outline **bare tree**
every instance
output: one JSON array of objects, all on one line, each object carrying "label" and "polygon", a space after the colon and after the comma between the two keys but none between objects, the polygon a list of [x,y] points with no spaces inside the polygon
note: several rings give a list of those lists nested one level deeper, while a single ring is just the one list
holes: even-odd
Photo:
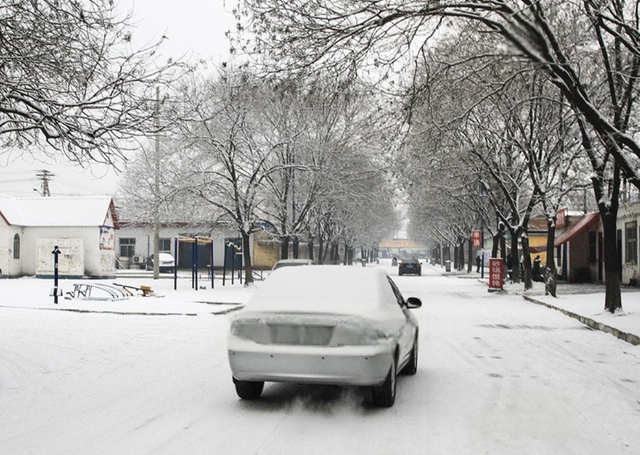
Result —
[{"label": "bare tree", "polygon": [[122,156],[128,139],[139,137],[157,129],[158,125],[154,120],[156,105],[154,92],[159,85],[166,84],[172,76],[171,70],[180,66],[174,62],[159,62],[156,55],[160,42],[135,50],[131,50],[131,34],[127,17],[118,18],[113,0],[60,1],[56,0],[14,0],[0,5],[0,147],[31,149],[37,147],[50,154],[62,154],[72,161],[79,162],[96,161],[113,164]]},{"label": "bare tree", "polygon": [[[455,0],[431,1],[407,1],[403,0],[335,2],[322,0],[303,1],[265,0],[246,0],[245,4],[253,16],[253,43],[243,43],[242,48],[262,54],[270,64],[277,63],[295,71],[323,68],[347,76],[373,68],[385,80],[397,68],[419,60],[428,49],[427,43],[455,29],[457,23],[471,22],[477,24],[487,35],[499,38],[502,42],[494,51],[527,63],[547,74],[549,83],[557,86],[583,125],[583,142],[593,168],[592,183],[605,229],[609,234],[616,212],[619,174],[640,189],[640,144],[634,134],[637,128],[632,121],[636,116],[637,80],[640,69],[640,39],[637,32],[640,20],[637,11],[639,2],[585,0],[577,2],[554,0],[501,0],[488,2]],[[606,243],[607,277],[614,281],[607,286],[606,309],[612,312],[622,307],[619,292],[614,292],[617,254],[612,244]],[[590,66],[594,71],[583,71]]]}]

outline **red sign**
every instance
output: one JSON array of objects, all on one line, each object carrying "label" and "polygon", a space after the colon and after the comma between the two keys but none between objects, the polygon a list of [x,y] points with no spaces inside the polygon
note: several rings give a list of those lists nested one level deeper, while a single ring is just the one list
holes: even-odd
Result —
[{"label": "red sign", "polygon": [[482,232],[478,230],[474,230],[473,232],[472,230],[472,237],[473,247],[482,247]]},{"label": "red sign", "polygon": [[489,288],[503,289],[503,260],[500,258],[489,258]]},{"label": "red sign", "polygon": [[561,228],[565,227],[566,221],[565,214],[566,216],[566,209],[562,209],[557,212],[555,227],[557,228]]}]

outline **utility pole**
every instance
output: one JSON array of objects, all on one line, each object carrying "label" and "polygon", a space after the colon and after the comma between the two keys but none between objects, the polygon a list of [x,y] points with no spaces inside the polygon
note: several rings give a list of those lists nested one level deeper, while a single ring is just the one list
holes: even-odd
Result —
[{"label": "utility pole", "polygon": [[153,279],[159,279],[159,262],[160,264],[159,251],[160,237],[159,235],[160,227],[159,215],[160,207],[160,140],[159,124],[160,106],[160,88],[156,86],[156,117],[155,122],[156,126],[155,149],[155,163],[154,200],[154,219],[153,242],[153,252],[154,256],[153,267]]},{"label": "utility pole", "polygon": [[[40,194],[44,197],[50,197],[49,182],[52,177],[55,175],[48,170],[44,169],[40,171],[35,175],[41,180],[41,190]],[[38,191],[35,188],[34,191]]]}]

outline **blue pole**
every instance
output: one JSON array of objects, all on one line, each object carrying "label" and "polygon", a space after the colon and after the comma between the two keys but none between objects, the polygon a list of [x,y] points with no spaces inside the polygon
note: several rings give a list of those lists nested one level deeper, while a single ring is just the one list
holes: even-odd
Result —
[{"label": "blue pole", "polygon": [[224,242],[224,251],[223,270],[223,286],[225,286],[226,278],[226,273],[227,259],[228,255],[227,252],[228,246],[226,240]]},{"label": "blue pole", "polygon": [[177,290],[177,271],[178,267],[179,249],[178,250],[179,246],[178,238],[176,237],[175,236],[174,243],[175,262],[174,267],[174,290]]},{"label": "blue pole", "polygon": [[195,287],[196,291],[198,290],[198,240],[196,236],[194,244],[195,249],[194,266]]},{"label": "blue pole", "polygon": [[214,277],[215,279],[214,272],[214,246],[213,239],[211,239],[210,248],[211,246],[210,254],[211,274],[211,282],[212,290],[214,287]]},{"label": "blue pole", "polygon": [[236,256],[235,245],[231,244],[230,248],[232,261],[231,259],[231,282],[232,286],[234,284],[235,264]]}]

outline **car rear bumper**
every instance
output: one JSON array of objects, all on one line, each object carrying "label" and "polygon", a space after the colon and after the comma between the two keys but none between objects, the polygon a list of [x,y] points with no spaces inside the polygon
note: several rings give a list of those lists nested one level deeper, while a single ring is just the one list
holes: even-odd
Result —
[{"label": "car rear bumper", "polygon": [[399,270],[399,274],[403,274],[404,275],[409,274],[413,274],[420,275],[421,273],[421,269],[417,269],[413,268],[415,269],[401,269]]},{"label": "car rear bumper", "polygon": [[377,386],[382,384],[388,375],[392,358],[392,348],[388,345],[335,347],[272,345],[263,345],[249,341],[235,339],[229,342],[228,356],[233,376],[238,380],[306,383],[311,384],[325,384],[349,386]]}]

